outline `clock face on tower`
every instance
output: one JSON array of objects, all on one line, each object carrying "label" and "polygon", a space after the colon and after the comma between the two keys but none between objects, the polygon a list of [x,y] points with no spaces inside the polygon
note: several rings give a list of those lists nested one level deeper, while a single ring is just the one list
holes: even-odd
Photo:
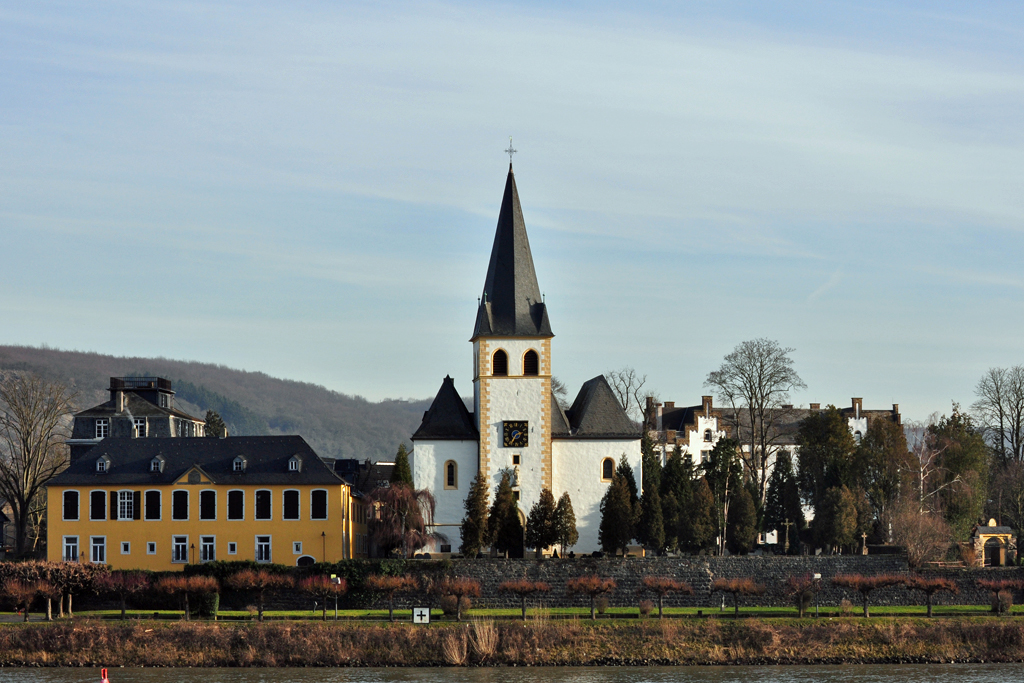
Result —
[{"label": "clock face on tower", "polygon": [[528,447],[528,421],[503,421],[503,445],[506,447]]}]

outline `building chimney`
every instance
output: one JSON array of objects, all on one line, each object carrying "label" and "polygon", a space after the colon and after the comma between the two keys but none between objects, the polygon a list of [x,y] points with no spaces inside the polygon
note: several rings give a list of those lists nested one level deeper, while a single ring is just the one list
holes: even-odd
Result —
[{"label": "building chimney", "polygon": [[124,391],[119,390],[112,391],[113,404],[115,413],[120,413],[124,411]]},{"label": "building chimney", "polygon": [[674,401],[666,401],[663,406],[667,409],[674,409],[675,403]]},{"label": "building chimney", "polygon": [[808,408],[812,411],[820,411],[820,403],[810,403]]},{"label": "building chimney", "polygon": [[895,421],[898,426],[902,424],[901,416],[899,410],[899,404],[894,403],[892,410],[895,417]]},{"label": "building chimney", "polygon": [[713,401],[712,396],[702,396],[702,409],[704,413],[705,418],[709,418],[713,405]]},{"label": "building chimney", "polygon": [[852,398],[852,407],[854,411],[854,415],[855,419],[859,419],[861,414],[862,408],[862,398],[857,398]]}]

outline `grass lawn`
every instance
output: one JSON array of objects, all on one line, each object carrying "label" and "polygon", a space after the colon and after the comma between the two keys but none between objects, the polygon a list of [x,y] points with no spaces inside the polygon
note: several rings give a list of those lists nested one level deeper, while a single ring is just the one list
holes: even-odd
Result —
[{"label": "grass lawn", "polygon": [[[734,611],[728,602],[724,611],[717,607],[669,607],[664,610],[666,617],[695,618],[700,610],[703,617],[732,618]],[[530,608],[527,612],[527,619],[548,618],[589,620],[590,608]],[[938,605],[933,608],[934,616],[986,616],[992,613],[988,605]],[[926,606],[892,606],[870,605],[872,617],[925,617]],[[741,605],[739,614],[743,617],[776,618],[795,618],[797,614],[793,607],[745,607]],[[344,609],[338,611],[338,620],[379,622],[388,618],[387,609]],[[520,618],[521,612],[516,608],[487,609],[478,607],[464,615],[464,619],[494,618],[513,619]],[[320,620],[323,612],[310,610],[268,611],[264,613],[267,619],[289,619]],[[159,618],[171,620],[183,618],[182,610],[145,610],[129,609],[126,614],[133,619]],[[638,607],[609,607],[598,619],[607,620],[611,617],[616,620],[639,618]],[[77,618],[98,618],[115,619],[120,616],[120,610],[75,611]],[[250,612],[242,610],[221,610],[218,616],[229,619],[254,619]],[[839,608],[833,606],[819,607],[821,617],[841,617]],[[410,609],[395,609],[395,622],[407,622],[411,620]],[[440,609],[431,609],[431,621],[455,621],[444,616]],[[2,621],[14,621],[21,616],[11,612],[0,612]],[[855,618],[862,616],[862,607],[855,603],[848,615]],[[1013,615],[1024,615],[1024,605],[1015,605],[1011,610]],[[327,620],[334,620],[334,608],[327,608]],[[38,620],[43,614],[36,611],[30,613],[32,621]],[[658,619],[656,608],[647,619]],[[813,606],[808,612],[808,616],[814,618]]]}]

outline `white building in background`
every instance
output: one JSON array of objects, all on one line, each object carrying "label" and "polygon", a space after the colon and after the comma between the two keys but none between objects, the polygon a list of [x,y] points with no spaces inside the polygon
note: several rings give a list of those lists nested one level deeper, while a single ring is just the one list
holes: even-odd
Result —
[{"label": "white building in background", "polygon": [[568,491],[576,515],[579,540],[575,552],[598,551],[599,506],[619,459],[625,454],[639,483],[641,476],[639,428],[628,418],[602,374],[585,383],[569,408],[563,411],[551,390],[553,334],[537,280],[512,169],[510,165],[484,287],[471,340],[473,357],[473,412],[466,407],[452,378],[447,376],[413,439],[412,467],[415,487],[431,489],[437,501],[435,520],[438,530],[450,540],[432,551],[458,552],[465,497],[478,470],[490,485],[491,499],[504,469],[512,469],[521,518],[525,524],[526,515],[546,487],[556,499]]}]

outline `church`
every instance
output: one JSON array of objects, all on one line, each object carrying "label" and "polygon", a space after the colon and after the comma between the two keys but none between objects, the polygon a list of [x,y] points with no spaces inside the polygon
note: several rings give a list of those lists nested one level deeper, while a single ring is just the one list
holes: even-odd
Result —
[{"label": "church", "polygon": [[633,468],[638,485],[641,477],[640,428],[629,419],[603,375],[585,382],[569,408],[561,405],[552,391],[552,328],[538,282],[513,172],[510,164],[486,277],[471,338],[473,361],[473,411],[468,409],[451,377],[446,377],[414,436],[411,462],[415,487],[429,489],[436,499],[435,530],[449,539],[428,551],[445,553],[459,550],[465,498],[478,471],[489,484],[491,503],[503,470],[512,470],[514,490],[522,523],[544,489],[549,489],[556,500],[567,491],[575,511],[579,540],[573,550],[579,554],[599,550],[600,502],[623,455]]}]

